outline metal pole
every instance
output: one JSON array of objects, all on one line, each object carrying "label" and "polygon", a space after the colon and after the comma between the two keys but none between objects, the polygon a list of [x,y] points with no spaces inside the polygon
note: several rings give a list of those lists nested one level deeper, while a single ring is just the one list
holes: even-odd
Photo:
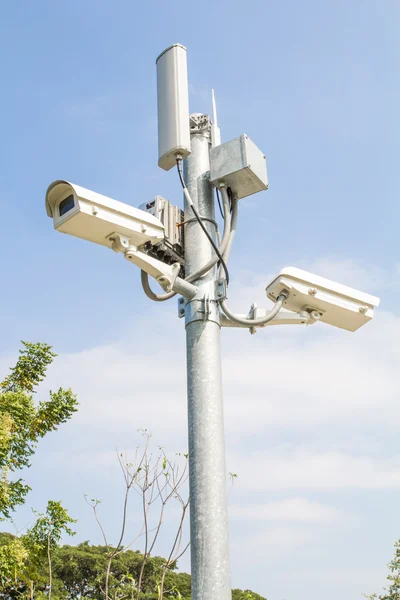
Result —
[{"label": "metal pole", "polygon": [[[215,282],[218,271],[214,270],[196,282],[201,291],[198,298],[186,304],[187,373],[190,492],[191,570],[192,578],[192,600],[231,600],[227,506],[226,476],[221,368],[219,311],[215,299]],[[184,162],[184,177],[194,205],[201,217],[214,220],[214,207],[212,187],[208,179],[210,138],[210,121],[206,115],[191,115],[191,154]],[[211,244],[198,224],[192,221],[193,213],[185,199],[185,220],[191,220],[185,227],[185,264],[187,276],[202,267],[212,256]],[[209,221],[203,221],[209,232],[215,237],[215,225]]]}]

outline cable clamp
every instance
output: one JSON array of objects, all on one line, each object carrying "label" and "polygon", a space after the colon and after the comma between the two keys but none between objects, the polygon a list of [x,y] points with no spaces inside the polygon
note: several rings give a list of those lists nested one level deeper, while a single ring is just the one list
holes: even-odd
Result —
[{"label": "cable clamp", "polygon": [[[194,222],[198,223],[198,221],[196,217],[185,220],[181,223],[178,223],[177,226],[179,228],[183,226],[191,223]],[[205,221],[212,223],[218,230],[218,223],[213,219],[205,217],[199,215],[201,220],[204,221]]]},{"label": "cable clamp", "polygon": [[226,280],[224,279],[220,279],[215,281],[215,298],[217,302],[221,301],[227,298],[227,289]]},{"label": "cable clamp", "polygon": [[211,308],[210,297],[208,293],[205,293],[204,298],[203,296],[202,302],[203,308],[198,308],[197,310],[200,315],[203,315],[203,321],[207,321],[209,317],[211,314]]},{"label": "cable clamp", "polygon": [[[248,319],[256,319],[257,317],[257,313],[258,305],[255,303],[253,303],[250,308],[248,313],[247,316]],[[253,326],[249,328],[249,331],[252,336],[253,335],[257,332],[257,328],[254,326]]]},{"label": "cable clamp", "polygon": [[220,319],[219,300],[225,299],[226,293],[226,281],[222,280],[208,282],[199,287],[198,292],[194,298],[187,300],[182,297],[178,298],[178,317],[181,318],[185,317],[185,322],[186,326],[195,321],[201,321],[203,322],[212,321],[220,325]]}]

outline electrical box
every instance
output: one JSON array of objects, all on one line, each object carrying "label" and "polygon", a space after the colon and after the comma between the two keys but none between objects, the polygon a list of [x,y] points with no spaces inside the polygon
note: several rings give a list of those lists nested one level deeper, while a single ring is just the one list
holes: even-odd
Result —
[{"label": "electrical box", "polygon": [[268,189],[268,183],[266,163],[266,157],[252,141],[244,134],[239,137],[215,147],[210,150],[210,178],[212,183],[216,186],[222,183],[231,188],[234,195],[239,199],[256,193]]},{"label": "electrical box", "polygon": [[159,155],[158,166],[165,170],[169,170],[176,165],[176,158],[179,153],[184,158],[191,153],[189,115],[188,81],[186,48],[179,44],[174,44],[161,53],[156,61],[157,69],[157,93],[158,115],[158,151]]},{"label": "electrical box", "polygon": [[184,266],[184,227],[182,226],[184,219],[184,211],[178,207],[173,205],[166,199],[158,194],[152,201],[140,205],[139,209],[146,211],[160,220],[164,228],[165,238],[161,241],[157,241],[155,245],[151,243],[144,246],[147,253],[159,259],[168,264],[178,262]]}]

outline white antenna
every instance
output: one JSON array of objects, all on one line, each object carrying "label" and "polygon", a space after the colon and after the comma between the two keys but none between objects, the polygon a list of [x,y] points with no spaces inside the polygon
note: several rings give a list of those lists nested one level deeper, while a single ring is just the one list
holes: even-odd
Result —
[{"label": "white antenna", "polygon": [[168,170],[175,166],[178,154],[184,159],[191,153],[189,114],[188,82],[186,48],[179,44],[174,44],[165,50],[156,60],[157,68],[158,129],[159,167]]},{"label": "white antenna", "polygon": [[217,119],[216,103],[215,100],[214,89],[212,89],[212,125],[211,130],[212,148],[221,144],[221,137],[220,130],[218,126]]}]

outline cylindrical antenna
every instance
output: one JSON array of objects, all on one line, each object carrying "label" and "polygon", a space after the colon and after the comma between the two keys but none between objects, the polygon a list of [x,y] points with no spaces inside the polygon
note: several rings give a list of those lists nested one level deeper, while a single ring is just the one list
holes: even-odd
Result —
[{"label": "cylindrical antenna", "polygon": [[187,70],[187,56],[186,48],[179,44],[174,44],[166,49],[156,60],[157,70],[158,129],[158,146],[159,156],[158,165],[166,171],[176,166],[176,159],[179,154],[183,159],[189,155],[191,151],[189,115],[188,83]]}]

